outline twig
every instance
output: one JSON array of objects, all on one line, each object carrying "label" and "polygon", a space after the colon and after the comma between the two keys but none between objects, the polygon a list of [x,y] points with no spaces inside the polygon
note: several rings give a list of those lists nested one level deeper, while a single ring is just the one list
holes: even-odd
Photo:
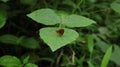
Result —
[{"label": "twig", "polygon": [[72,50],[72,65],[75,65],[75,52],[76,51]]},{"label": "twig", "polygon": [[63,49],[60,53],[60,54],[57,58],[57,66],[59,64],[60,60],[63,55]]}]

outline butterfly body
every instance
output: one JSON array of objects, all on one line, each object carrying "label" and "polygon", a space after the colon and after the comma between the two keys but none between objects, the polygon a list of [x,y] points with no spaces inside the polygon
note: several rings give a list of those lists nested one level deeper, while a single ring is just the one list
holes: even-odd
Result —
[{"label": "butterfly body", "polygon": [[62,36],[64,33],[64,29],[58,29],[60,30],[56,30],[56,33],[60,36]]}]

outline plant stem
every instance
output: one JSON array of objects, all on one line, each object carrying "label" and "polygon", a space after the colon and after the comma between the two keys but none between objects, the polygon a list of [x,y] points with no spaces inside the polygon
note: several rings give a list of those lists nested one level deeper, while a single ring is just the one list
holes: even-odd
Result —
[{"label": "plant stem", "polygon": [[90,52],[90,56],[89,59],[91,62],[92,56],[92,52]]},{"label": "plant stem", "polygon": [[59,4],[59,0],[54,0],[54,7],[56,10]]},{"label": "plant stem", "polygon": [[75,12],[82,3],[84,0],[80,0],[76,6],[72,11],[72,13],[76,13]]},{"label": "plant stem", "polygon": [[61,22],[59,24],[59,29],[63,28],[62,27],[62,25],[64,17],[61,15],[60,18],[61,18]]},{"label": "plant stem", "polygon": [[62,58],[63,54],[63,50],[61,50],[60,54],[57,58],[57,64],[58,66],[61,58]]},{"label": "plant stem", "polygon": [[46,0],[43,0],[43,2],[46,8],[48,7],[48,2],[47,4]]},{"label": "plant stem", "polygon": [[62,23],[59,24],[59,29],[63,28],[62,27]]},{"label": "plant stem", "polygon": [[76,51],[72,50],[72,65],[75,65],[75,52]]}]

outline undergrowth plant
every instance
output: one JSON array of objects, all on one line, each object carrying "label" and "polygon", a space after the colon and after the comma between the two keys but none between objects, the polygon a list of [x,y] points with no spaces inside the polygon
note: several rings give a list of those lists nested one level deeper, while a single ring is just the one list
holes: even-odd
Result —
[{"label": "undergrowth plant", "polygon": [[22,61],[17,58],[18,57],[7,55],[0,57],[0,65],[6,67],[38,67],[38,66],[32,63],[29,63],[29,56],[25,57]]},{"label": "undergrowth plant", "polygon": [[85,27],[92,24],[92,23],[96,23],[96,22],[88,18],[78,15],[72,14],[73,15],[68,15],[64,13],[62,15],[62,11],[61,14],[59,11],[58,15],[55,13],[56,12],[51,9],[47,8],[45,9],[40,9],[33,12],[27,15],[29,17],[34,20],[38,23],[40,23],[46,25],[54,25],[58,24],[58,27],[54,26],[55,27],[47,27],[40,29],[40,30],[39,34],[41,39],[43,39],[44,42],[50,47],[53,52],[62,47],[76,40],[79,36],[79,35],[75,30],[71,29],[68,28],[81,27]]}]

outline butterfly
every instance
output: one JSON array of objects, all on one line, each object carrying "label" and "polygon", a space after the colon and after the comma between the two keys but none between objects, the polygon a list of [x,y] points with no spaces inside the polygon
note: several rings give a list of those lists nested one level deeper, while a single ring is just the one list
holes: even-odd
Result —
[{"label": "butterfly", "polygon": [[56,33],[60,36],[62,36],[64,33],[64,29],[59,29],[55,31],[57,32]]}]

